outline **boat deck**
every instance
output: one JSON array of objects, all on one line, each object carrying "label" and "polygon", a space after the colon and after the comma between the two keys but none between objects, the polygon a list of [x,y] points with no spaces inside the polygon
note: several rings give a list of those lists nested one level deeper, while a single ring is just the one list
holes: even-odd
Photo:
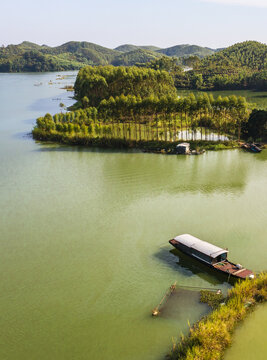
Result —
[{"label": "boat deck", "polygon": [[226,260],[222,262],[214,264],[213,267],[217,269],[232,275],[236,277],[243,278],[245,278],[253,273],[252,271],[245,268],[239,268],[234,264]]}]

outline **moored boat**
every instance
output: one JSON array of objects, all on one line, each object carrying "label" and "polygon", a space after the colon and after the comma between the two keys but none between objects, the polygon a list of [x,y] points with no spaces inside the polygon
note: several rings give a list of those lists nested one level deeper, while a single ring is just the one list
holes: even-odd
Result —
[{"label": "moored boat", "polygon": [[251,143],[244,143],[243,145],[242,143],[242,148],[248,151],[255,152],[253,153],[258,153],[262,151],[262,149],[261,149],[259,144]]},{"label": "moored boat", "polygon": [[220,272],[236,278],[244,279],[248,278],[253,279],[254,275],[252,271],[245,268],[239,264],[235,264],[231,262],[227,259],[228,250],[216,246],[207,242],[201,240],[189,234],[184,234],[175,237],[168,242],[177,249],[190,256],[200,261],[210,267]]}]

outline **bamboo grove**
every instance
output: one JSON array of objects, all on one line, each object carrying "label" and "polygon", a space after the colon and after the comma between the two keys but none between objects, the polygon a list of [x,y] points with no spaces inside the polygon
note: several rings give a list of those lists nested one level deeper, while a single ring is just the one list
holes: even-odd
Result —
[{"label": "bamboo grove", "polygon": [[243,123],[247,121],[249,113],[248,104],[245,98],[233,96],[225,97],[220,96],[215,99],[211,94],[204,93],[196,97],[193,93],[185,97],[169,96],[151,96],[142,98],[134,95],[111,97],[107,100],[103,99],[97,107],[87,107],[73,111],[62,112],[52,116],[48,114],[37,119],[33,134],[37,139],[40,135],[61,134],[70,139],[74,137],[110,139],[120,139],[131,142],[157,141],[172,142],[180,140],[196,140],[197,136],[204,140],[214,140],[214,133],[220,141],[226,137],[240,139],[241,127]]}]

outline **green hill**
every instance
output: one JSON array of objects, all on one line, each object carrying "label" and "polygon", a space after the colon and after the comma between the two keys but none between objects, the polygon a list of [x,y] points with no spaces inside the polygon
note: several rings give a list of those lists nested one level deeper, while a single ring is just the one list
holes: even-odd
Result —
[{"label": "green hill", "polygon": [[224,49],[216,53],[212,56],[206,58],[202,60],[201,65],[203,67],[235,67],[242,68],[244,67],[253,70],[261,70],[267,67],[267,45],[254,41],[245,41],[247,42],[238,43],[234,45]]},{"label": "green hill", "polygon": [[85,65],[105,65],[110,64],[115,57],[121,54],[120,52],[91,43],[85,42],[78,42],[72,41],[56,47],[42,46],[28,42],[24,42],[20,44],[0,48],[0,72],[40,71],[54,71],[78,69]]},{"label": "green hill", "polygon": [[165,55],[173,57],[174,56],[179,58],[182,57],[197,56],[201,58],[214,54],[216,50],[205,47],[203,47],[195,45],[191,45],[185,44],[187,45],[179,45],[163,49],[157,50],[157,52]]},{"label": "green hill", "polygon": [[163,55],[148,50],[138,49],[133,51],[127,52],[115,57],[115,58],[111,63],[112,65],[117,66],[122,66],[120,65],[128,66],[132,66],[138,63],[147,63],[151,61],[161,57]]},{"label": "green hill", "polygon": [[116,50],[122,52],[127,52],[134,51],[140,49],[152,51],[156,51],[161,49],[160,48],[155,46],[138,46],[130,44],[125,44],[123,45],[119,46],[113,50]]},{"label": "green hill", "polygon": [[234,45],[217,52],[216,53],[201,60],[193,70],[182,74],[177,75],[175,83],[177,87],[181,87],[203,89],[219,89],[223,90],[232,89],[256,89],[267,90],[267,45],[254,41],[245,41],[247,42],[238,43]]},{"label": "green hill", "polygon": [[184,72],[176,67],[175,81],[176,87],[206,89],[258,88],[266,90],[267,54],[267,45],[254,41],[248,41],[236,44],[227,48],[215,50],[195,45],[179,45],[163,49],[152,46],[137,46],[129,44],[119,46],[115,49],[111,49],[89,42],[71,41],[56,47],[35,44],[27,41],[20,44],[0,48],[0,72],[18,72],[57,71],[78,69],[86,65],[102,65],[129,66],[149,63],[162,68],[162,64],[154,64],[156,60],[167,57],[163,62],[173,58],[180,58],[179,63],[183,63],[190,58],[194,68],[193,71]]}]

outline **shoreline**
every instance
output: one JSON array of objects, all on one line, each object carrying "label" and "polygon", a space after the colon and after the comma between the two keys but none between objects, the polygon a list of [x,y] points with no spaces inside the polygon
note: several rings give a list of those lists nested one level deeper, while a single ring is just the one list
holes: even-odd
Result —
[{"label": "shoreline", "polygon": [[167,355],[167,359],[173,360],[177,359],[184,360],[191,360],[195,359],[202,360],[222,360],[226,350],[231,344],[234,332],[238,324],[245,319],[248,314],[255,310],[258,305],[267,301],[267,273],[262,273],[253,280],[245,280],[236,284],[229,292],[225,300],[208,315],[203,318],[198,322],[189,328],[189,334],[186,336],[182,335],[179,343],[174,343],[171,352]]},{"label": "shoreline", "polygon": [[190,143],[190,149],[200,154],[207,150],[214,151],[242,148],[237,141],[229,140],[225,141],[221,140],[216,141],[202,140],[181,140],[173,142],[152,140],[146,141],[140,141],[111,138],[104,138],[90,137],[83,134],[77,134],[73,135],[68,133],[50,132],[38,129],[34,129],[31,134],[34,140],[40,141],[46,143],[54,143],[73,146],[96,147],[110,149],[133,149],[140,150],[143,152],[159,154],[165,154],[169,155],[173,154],[177,144],[184,142]]}]

